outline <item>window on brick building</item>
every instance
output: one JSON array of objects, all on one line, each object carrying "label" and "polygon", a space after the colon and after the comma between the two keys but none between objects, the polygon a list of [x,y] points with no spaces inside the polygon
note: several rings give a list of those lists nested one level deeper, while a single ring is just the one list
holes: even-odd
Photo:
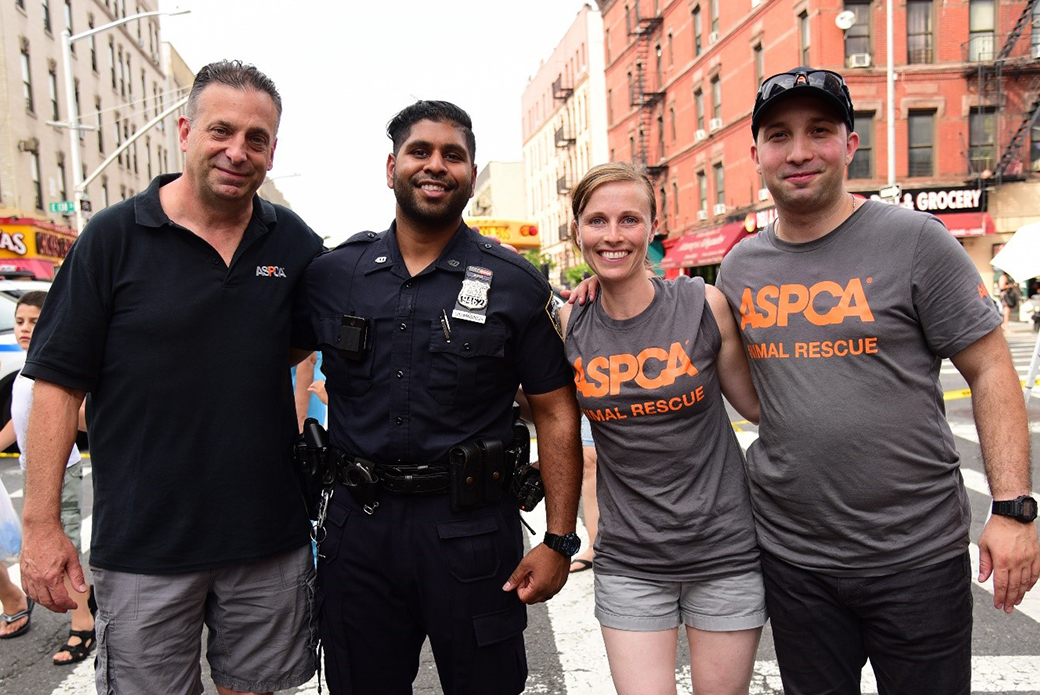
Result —
[{"label": "window on brick building", "polygon": [[613,110],[613,104],[612,89],[609,89],[607,95],[607,106],[608,124],[613,124],[614,119]]},{"label": "window on brick building", "polygon": [[707,174],[702,170],[697,172],[698,199],[699,209],[701,211],[707,212],[709,203],[708,198]]},{"label": "window on brick building", "polygon": [[935,113],[931,111],[913,111],[909,113],[908,124],[908,173],[910,177],[928,177],[933,175],[934,171],[933,155],[934,143],[934,121]]},{"label": "window on brick building", "polygon": [[677,141],[677,127],[675,110],[674,105],[669,107],[669,113],[671,125],[671,136],[673,143]]},{"label": "window on brick building", "polygon": [[60,116],[58,98],[58,92],[57,69],[56,65],[50,65],[48,73],[48,94],[50,103],[51,117],[51,121],[60,121]]},{"label": "window on brick building", "polygon": [[847,175],[849,179],[873,179],[874,166],[873,162],[874,156],[874,113],[854,113],[856,126],[855,131],[859,136],[859,145],[852,161],[849,165]]},{"label": "window on brick building", "polygon": [[663,158],[665,151],[665,122],[663,107],[658,113],[657,122],[659,146],[659,157]]},{"label": "window on brick building", "polygon": [[30,170],[34,196],[34,205],[37,210],[43,210],[43,202],[42,187],[40,165],[40,161],[38,152],[32,152],[30,155]]},{"label": "window on brick building", "polygon": [[42,0],[41,2],[43,26],[44,30],[48,33],[52,33],[52,27],[50,15],[50,4],[49,0]]},{"label": "window on brick building", "polygon": [[993,59],[995,54],[994,43],[995,13],[995,0],[971,0],[969,10],[969,61],[988,61]]},{"label": "window on brick building", "polygon": [[673,208],[673,213],[677,219],[680,212],[679,199],[679,195],[678,184],[673,182],[672,190]]},{"label": "window on brick building", "polygon": [[720,31],[719,18],[719,0],[709,0],[710,20],[710,24],[711,32],[716,34]]},{"label": "window on brick building", "polygon": [[992,171],[995,164],[995,148],[996,114],[994,107],[972,107],[969,116],[969,173],[979,174],[987,170]]},{"label": "window on brick building", "polygon": [[753,48],[753,59],[756,81],[756,85],[760,86],[764,79],[764,57],[763,48],[761,43],[756,43]]},{"label": "window on brick building", "polygon": [[845,0],[845,10],[853,12],[855,19],[853,25],[844,33],[846,65],[849,65],[849,57],[855,55],[871,55],[871,40],[870,5],[869,0]]},{"label": "window on brick building", "polygon": [[20,56],[21,68],[23,87],[23,94],[26,110],[30,112],[34,112],[34,105],[30,55],[28,42],[23,39],[21,47]]},{"label": "window on brick building", "polygon": [[698,87],[694,93],[695,110],[697,129],[700,130],[705,130],[705,116],[703,92]]},{"label": "window on brick building", "polygon": [[57,173],[59,193],[62,201],[69,200],[68,194],[66,169],[64,153],[59,153],[58,155],[56,167],[57,167]]},{"label": "window on brick building", "polygon": [[101,127],[101,112],[102,106],[100,97],[95,96],[95,127],[98,139],[98,153],[104,155],[104,146],[103,131]]},{"label": "window on brick building", "polygon": [[934,59],[933,50],[933,16],[931,0],[910,0],[907,4],[907,62],[911,64],[923,64],[932,63]]},{"label": "window on brick building", "polygon": [[809,19],[807,12],[803,12],[798,15],[799,35],[799,53],[801,64],[806,66],[810,65],[810,52],[811,36]]},{"label": "window on brick building", "polygon": [[1029,162],[1030,170],[1034,172],[1040,172],[1040,123],[1035,123],[1030,130],[1030,153]]},{"label": "window on brick building", "polygon": [[[94,73],[98,73],[98,62],[97,55],[96,36],[90,36],[90,54],[91,66]],[[94,27],[94,22],[93,15],[89,15],[88,22],[88,29],[92,30]]]},{"label": "window on brick building", "polygon": [[715,76],[711,81],[712,109],[712,117],[716,119],[722,119],[721,106],[721,89],[719,76]]},{"label": "window on brick building", "polygon": [[713,170],[715,189],[715,201],[716,205],[725,204],[725,185],[723,164],[719,162],[713,165]]},{"label": "window on brick building", "polygon": [[662,184],[659,190],[658,196],[660,208],[659,213],[659,217],[663,226],[667,229],[668,225],[668,219],[667,194],[666,187]]},{"label": "window on brick building", "polygon": [[702,34],[701,11],[700,6],[695,6],[692,12],[692,17],[694,44],[694,55],[697,56],[701,55],[702,49]]}]

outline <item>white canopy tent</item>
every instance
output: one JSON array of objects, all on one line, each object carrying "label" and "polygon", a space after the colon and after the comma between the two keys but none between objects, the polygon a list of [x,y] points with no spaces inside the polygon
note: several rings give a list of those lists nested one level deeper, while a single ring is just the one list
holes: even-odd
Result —
[{"label": "white canopy tent", "polygon": [[[1021,282],[1040,275],[1040,223],[1021,226],[991,261],[991,265],[1009,275],[1017,281]],[[1025,398],[1028,405],[1040,365],[1040,334],[1038,336],[1027,375],[1024,392]]]}]

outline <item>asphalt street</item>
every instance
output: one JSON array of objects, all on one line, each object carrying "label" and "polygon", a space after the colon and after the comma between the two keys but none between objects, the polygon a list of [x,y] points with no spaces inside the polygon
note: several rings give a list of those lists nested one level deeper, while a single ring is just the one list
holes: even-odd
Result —
[{"label": "asphalt street", "polygon": [[[574,574],[563,591],[549,603],[530,607],[526,635],[530,673],[526,692],[565,695],[597,695],[613,692],[598,626],[592,614],[592,571]],[[1022,608],[1009,615],[994,610],[992,592],[977,584],[972,588],[975,600],[973,646],[973,693],[1040,694],[1040,589],[1033,591]],[[52,666],[50,657],[67,632],[66,618],[36,608],[32,630],[22,638],[0,641],[0,689],[6,695],[86,695],[94,692],[92,659],[72,668]],[[971,541],[976,543],[990,507],[965,381],[947,361],[942,368],[942,384],[947,396],[947,415],[954,432],[972,508]],[[767,625],[760,645],[751,693],[775,695],[782,692]],[[1018,372],[1024,379],[1036,336],[1022,324],[1007,333]],[[0,458],[0,474],[18,509],[22,506],[22,482],[16,459]],[[414,692],[426,694],[441,693],[431,654],[424,651]],[[675,665],[680,694],[691,693],[689,678],[689,655],[683,638]],[[1033,452],[1040,450],[1040,386],[1029,408]],[[755,427],[736,421],[738,437],[745,446],[756,436]],[[864,670],[863,693],[877,693],[869,666]],[[314,683],[286,693],[311,695],[317,691]],[[1035,453],[1033,457],[1034,491],[1040,484],[1040,473]],[[85,476],[85,502],[90,507],[90,475]],[[542,520],[533,512],[528,519],[538,531]],[[216,693],[211,683],[206,683],[206,694]]]}]

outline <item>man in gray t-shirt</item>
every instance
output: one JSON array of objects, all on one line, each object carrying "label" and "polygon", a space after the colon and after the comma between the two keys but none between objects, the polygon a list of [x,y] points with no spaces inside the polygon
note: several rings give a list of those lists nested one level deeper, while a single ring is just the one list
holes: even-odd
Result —
[{"label": "man in gray t-shirt", "polygon": [[950,358],[969,383],[995,511],[980,540],[980,581],[993,574],[996,607],[1010,612],[1037,580],[1040,564],[1029,470],[1029,442],[1024,405],[997,314],[980,277],[961,247],[937,219],[925,214],[855,198],[845,190],[842,177],[857,148],[851,99],[840,74],[798,67],[762,82],[754,110],[752,155],[776,203],[778,221],[756,237],[742,241],[724,261],[718,283],[736,313],[761,402],[760,437],[747,452],[748,472],[778,659],[786,693],[859,693],[859,671],[869,657],[883,693],[970,693],[971,602],[968,539],[969,509],[938,377],[941,359]]}]

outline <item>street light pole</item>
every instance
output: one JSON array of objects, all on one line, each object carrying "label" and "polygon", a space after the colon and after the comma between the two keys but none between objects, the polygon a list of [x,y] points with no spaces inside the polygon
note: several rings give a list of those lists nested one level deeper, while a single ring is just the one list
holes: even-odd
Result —
[{"label": "street light pole", "polygon": [[123,18],[72,36],[67,28],[61,33],[62,56],[67,108],[69,116],[70,155],[74,187],[75,226],[77,233],[83,230],[84,222],[82,206],[85,189],[83,182],[82,164],[77,133],[82,130],[78,105],[75,98],[75,82],[74,78],[71,47],[73,42],[86,38],[120,25],[147,17],[163,15],[169,16],[189,13],[191,10],[175,10],[170,12],[158,11],[146,12]]},{"label": "street light pole", "polygon": [[894,72],[893,21],[893,0],[886,0],[887,38],[887,73],[886,77],[887,89],[887,113],[888,175],[887,182],[889,187],[893,186],[896,181],[895,150],[895,106],[894,102],[895,96],[894,84],[895,78]]}]

